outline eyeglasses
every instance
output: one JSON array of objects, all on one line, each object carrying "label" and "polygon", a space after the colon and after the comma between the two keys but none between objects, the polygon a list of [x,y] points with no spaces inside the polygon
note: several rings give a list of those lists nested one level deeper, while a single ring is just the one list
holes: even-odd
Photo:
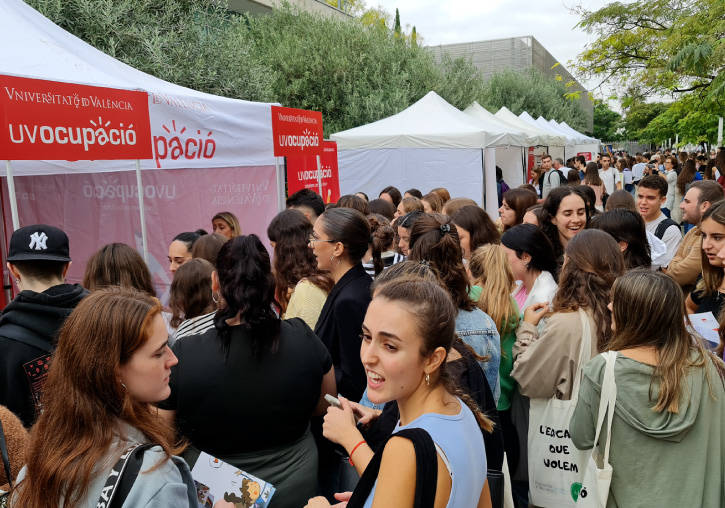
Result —
[{"label": "eyeglasses", "polygon": [[309,243],[321,242],[332,243],[336,243],[336,241],[334,240],[327,240],[318,238],[313,232],[309,237],[308,240]]}]

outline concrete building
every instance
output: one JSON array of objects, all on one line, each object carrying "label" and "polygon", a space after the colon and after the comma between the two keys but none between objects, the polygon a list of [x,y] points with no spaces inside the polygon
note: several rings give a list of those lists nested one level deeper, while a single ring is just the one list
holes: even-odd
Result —
[{"label": "concrete building", "polygon": [[[238,12],[247,12],[253,14],[261,14],[268,13],[278,6],[282,4],[282,0],[228,0],[228,9]],[[313,12],[343,19],[351,17],[345,12],[339,8],[334,7],[322,0],[286,0],[290,5],[306,12]]]},{"label": "concrete building", "polygon": [[564,83],[573,81],[577,84],[569,90],[582,90],[580,101],[586,116],[586,122],[589,132],[593,130],[593,102],[589,99],[586,89],[561,64],[552,69],[555,64],[560,63],[532,36],[524,36],[511,38],[433,46],[428,47],[439,59],[443,53],[447,53],[453,58],[463,57],[470,58],[473,64],[482,72],[485,79],[497,72],[506,69],[523,71],[533,67],[553,77],[557,75],[561,76]]}]

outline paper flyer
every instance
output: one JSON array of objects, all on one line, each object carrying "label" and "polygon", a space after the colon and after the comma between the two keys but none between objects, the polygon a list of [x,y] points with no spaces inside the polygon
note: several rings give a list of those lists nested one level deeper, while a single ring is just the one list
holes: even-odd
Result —
[{"label": "paper flyer", "polygon": [[191,472],[196,484],[198,504],[199,508],[267,508],[276,489],[270,484],[202,451]]},{"label": "paper flyer", "polygon": [[708,342],[715,347],[720,344],[720,338],[718,330],[719,328],[719,324],[712,312],[702,312],[704,313],[689,314],[689,317],[695,331],[703,337]]}]

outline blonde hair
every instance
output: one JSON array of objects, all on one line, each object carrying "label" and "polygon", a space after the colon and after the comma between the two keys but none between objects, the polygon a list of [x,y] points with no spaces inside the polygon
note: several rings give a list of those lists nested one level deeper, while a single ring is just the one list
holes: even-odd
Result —
[{"label": "blonde hair", "polygon": [[516,322],[510,318],[518,316],[511,298],[511,292],[514,287],[514,277],[505,253],[499,245],[488,244],[478,248],[472,253],[469,265],[470,272],[473,277],[473,283],[482,287],[483,291],[477,305],[492,318],[501,334],[508,332],[510,328],[516,326]]},{"label": "blonde hair", "polygon": [[232,212],[224,211],[220,212],[213,216],[212,222],[217,219],[221,219],[227,223],[232,231],[232,237],[236,237],[242,235],[242,230],[239,222],[236,216]]}]

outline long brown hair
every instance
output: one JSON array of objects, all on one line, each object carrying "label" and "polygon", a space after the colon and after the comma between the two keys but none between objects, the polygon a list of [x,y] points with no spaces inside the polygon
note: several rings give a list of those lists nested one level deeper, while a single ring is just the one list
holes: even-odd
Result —
[{"label": "long brown hair", "polygon": [[215,268],[208,260],[201,258],[195,258],[186,262],[178,268],[174,275],[170,290],[169,307],[173,313],[170,321],[171,327],[178,327],[184,319],[189,319],[209,313],[215,309],[212,295],[211,280],[211,275]]},{"label": "long brown hair", "polygon": [[[701,339],[692,337],[687,327],[690,323],[685,307],[683,293],[675,281],[666,275],[646,269],[636,269],[616,279],[612,289],[613,314],[616,330],[608,348],[615,351],[640,346],[653,346],[657,353],[657,362],[650,386],[650,400],[656,386],[659,390],[654,411],[678,413],[679,403],[688,369],[705,367],[709,357],[722,380],[725,370],[724,363],[705,350]],[[712,380],[705,370],[712,394]]]},{"label": "long brown hair", "polygon": [[128,288],[112,287],[93,292],[79,303],[62,327],[44,388],[43,403],[44,410],[31,432],[31,438],[27,454],[27,473],[12,500],[12,506],[25,507],[60,506],[74,508],[85,498],[94,470],[107,457],[119,419],[141,431],[152,443],[160,445],[165,453],[164,461],[181,451],[174,447],[174,430],[160,418],[150,404],[137,401],[124,389],[117,372],[149,338],[151,322],[162,310],[159,301],[145,293]]},{"label": "long brown hair", "polygon": [[503,201],[505,201],[508,207],[514,211],[515,215],[515,223],[510,226],[504,226],[504,231],[523,222],[523,217],[528,209],[537,203],[537,194],[527,188],[518,188],[510,189],[503,194]]},{"label": "long brown hair", "polygon": [[686,159],[680,172],[677,178],[677,187],[680,193],[684,196],[686,189],[687,185],[693,182],[695,177],[696,171],[696,165],[694,159]]},{"label": "long brown hair", "polygon": [[577,234],[568,244],[566,250],[566,260],[559,277],[559,285],[552,303],[554,312],[576,311],[580,308],[590,310],[596,323],[597,347],[599,351],[604,351],[611,337],[611,318],[607,308],[610,298],[610,289],[615,279],[624,272],[624,260],[618,244],[608,233],[594,229],[588,229]]},{"label": "long brown hair", "polygon": [[327,293],[332,289],[333,283],[328,274],[317,269],[317,263],[313,253],[308,247],[309,239],[313,229],[312,225],[300,211],[295,209],[288,209],[279,213],[268,226],[267,233],[270,241],[275,242],[273,272],[275,283],[275,296],[284,313],[288,305],[291,293],[300,280],[306,279]]},{"label": "long brown hair", "polygon": [[376,275],[382,272],[384,268],[384,263],[382,259],[382,253],[386,251],[393,246],[393,243],[395,234],[389,220],[385,217],[379,214],[369,214],[367,217],[371,231],[371,244],[370,248],[372,253],[373,266]]},{"label": "long brown hair", "polygon": [[[722,284],[725,273],[725,268],[712,266],[703,250],[701,249],[701,255],[702,277],[698,283],[696,289],[706,295],[716,294]],[[707,219],[711,219],[720,225],[725,226],[725,201],[721,201],[714,204],[707,209],[703,215],[701,223]]]},{"label": "long brown hair", "polygon": [[[439,347],[443,347],[448,355],[455,339],[455,319],[457,311],[449,295],[440,285],[430,281],[417,278],[403,277],[375,286],[374,298],[382,298],[392,301],[404,302],[407,310],[415,318],[414,322],[423,341],[420,353],[423,357],[429,356]],[[462,391],[448,372],[445,358],[439,369],[439,378],[432,382],[440,382],[449,393],[458,397],[471,409],[480,427],[487,432],[493,431],[493,422],[483,414],[478,406],[469,395]]]},{"label": "long brown hair", "polygon": [[416,220],[410,231],[410,259],[414,261],[421,261],[428,262],[433,270],[439,278],[443,286],[448,289],[450,295],[457,308],[469,311],[476,307],[468,295],[470,289],[467,275],[463,263],[459,237],[455,226],[449,217],[438,214],[425,214]]},{"label": "long brown hair", "polygon": [[123,243],[112,243],[104,246],[92,255],[87,262],[82,284],[87,289],[91,291],[111,286],[119,286],[133,288],[147,293],[152,296],[156,295],[149,270],[141,255],[134,249]]}]

